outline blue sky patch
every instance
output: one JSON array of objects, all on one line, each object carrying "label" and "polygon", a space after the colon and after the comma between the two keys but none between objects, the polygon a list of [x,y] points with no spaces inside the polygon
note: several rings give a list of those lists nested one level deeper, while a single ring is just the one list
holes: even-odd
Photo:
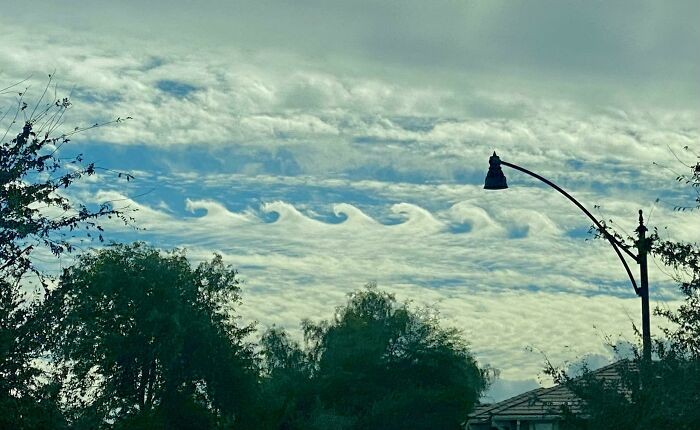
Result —
[{"label": "blue sky patch", "polygon": [[186,97],[198,89],[198,88],[190,84],[184,82],[173,80],[160,80],[156,82],[156,88],[172,96],[179,98],[184,98]]}]

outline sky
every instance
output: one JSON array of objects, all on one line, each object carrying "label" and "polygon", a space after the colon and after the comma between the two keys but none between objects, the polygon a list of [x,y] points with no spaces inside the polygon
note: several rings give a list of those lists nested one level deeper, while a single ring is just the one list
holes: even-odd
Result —
[{"label": "sky", "polygon": [[[494,401],[549,382],[541,373],[546,359],[563,366],[586,357],[596,366],[615,359],[608,343],[636,341],[632,324],[639,324],[639,301],[610,245],[589,235],[590,221],[563,196],[517,171],[505,169],[510,188],[499,192],[482,190],[490,153],[543,175],[570,192],[601,219],[611,220],[622,234],[633,233],[640,208],[664,238],[699,241],[698,214],[673,210],[690,202],[689,190],[674,180],[700,153],[700,34],[698,1],[412,1],[119,1],[40,1],[28,7],[16,1],[2,6],[0,29],[0,88],[28,78],[28,98],[40,96],[51,72],[59,95],[70,96],[73,106],[65,118],[65,129],[128,116],[134,120],[81,133],[62,151],[65,156],[79,153],[103,167],[135,175],[129,183],[104,173],[76,186],[70,197],[89,204],[107,201],[133,209],[139,230],[109,223],[106,239],[124,242],[142,240],[164,249],[184,246],[195,263],[220,252],[243,278],[241,316],[259,327],[282,326],[298,336],[300,320],[329,318],[351,292],[372,281],[415,307],[429,306],[440,312],[446,324],[461,329],[479,363],[500,369],[500,378],[484,398]],[[667,269],[655,260],[650,263],[651,306],[675,307],[680,297]],[[0,94],[3,112],[15,103],[16,93]],[[652,317],[653,334],[664,322]]]}]

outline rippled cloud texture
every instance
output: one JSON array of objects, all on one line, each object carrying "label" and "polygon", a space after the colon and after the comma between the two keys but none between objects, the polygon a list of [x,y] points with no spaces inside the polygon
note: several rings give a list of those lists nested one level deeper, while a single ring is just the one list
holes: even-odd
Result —
[{"label": "rippled cloud texture", "polygon": [[[346,2],[164,2],[94,2],[78,6],[77,2],[34,2],[31,10],[17,3],[3,6],[0,41],[0,88],[31,76],[29,96],[40,96],[46,74],[55,71],[62,96],[70,93],[75,105],[66,121],[66,128],[129,115],[135,120],[82,134],[65,153],[82,152],[103,167],[134,173],[136,181],[124,185],[101,177],[82,185],[74,197],[89,202],[113,200],[135,208],[139,233],[113,225],[107,238],[122,241],[140,239],[165,248],[186,247],[194,261],[220,252],[245,278],[242,316],[263,328],[276,323],[297,333],[301,318],[328,318],[349,292],[372,281],[419,306],[434,306],[452,324],[464,330],[480,362],[500,368],[502,379],[489,395],[496,400],[535,386],[543,366],[542,352],[557,363],[591,353],[601,364],[612,357],[604,339],[608,334],[634,340],[631,323],[638,321],[639,304],[613,251],[603,242],[589,239],[587,218],[561,196],[517,172],[505,170],[512,188],[499,192],[484,192],[482,182],[491,152],[552,179],[625,233],[635,230],[636,210],[643,209],[668,238],[700,240],[697,215],[673,212],[673,206],[688,203],[688,192],[673,179],[694,156],[684,146],[699,151],[700,31],[695,23],[700,7],[697,2],[556,2],[552,1]],[[679,296],[666,273],[651,264],[652,303],[672,307]],[[2,94],[3,111],[12,106],[14,95]]]}]

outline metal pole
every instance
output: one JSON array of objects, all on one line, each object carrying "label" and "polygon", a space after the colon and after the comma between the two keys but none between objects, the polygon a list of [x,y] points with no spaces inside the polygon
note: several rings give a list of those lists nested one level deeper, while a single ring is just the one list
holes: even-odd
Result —
[{"label": "metal pole", "polygon": [[647,228],[644,224],[642,210],[639,210],[639,225],[636,230],[638,237],[637,243],[638,255],[638,261],[640,268],[640,295],[642,302],[642,330],[643,352],[643,359],[648,362],[651,360],[651,345],[650,322],[649,294],[648,271],[647,260],[648,246],[646,236]]}]

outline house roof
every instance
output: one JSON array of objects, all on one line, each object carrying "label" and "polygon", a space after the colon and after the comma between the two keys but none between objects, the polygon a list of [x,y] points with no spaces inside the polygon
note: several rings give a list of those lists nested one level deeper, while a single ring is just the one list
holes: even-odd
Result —
[{"label": "house roof", "polygon": [[[527,420],[555,419],[561,416],[562,406],[567,405],[572,412],[576,413],[581,412],[581,400],[565,385],[560,384],[547,388],[537,388],[494,404],[480,405],[469,415],[468,422],[472,424],[492,422],[490,420],[510,420],[514,419]],[[592,372],[594,377],[608,381],[619,381],[620,377],[619,369],[621,365],[629,365],[628,360],[621,360]]]}]

